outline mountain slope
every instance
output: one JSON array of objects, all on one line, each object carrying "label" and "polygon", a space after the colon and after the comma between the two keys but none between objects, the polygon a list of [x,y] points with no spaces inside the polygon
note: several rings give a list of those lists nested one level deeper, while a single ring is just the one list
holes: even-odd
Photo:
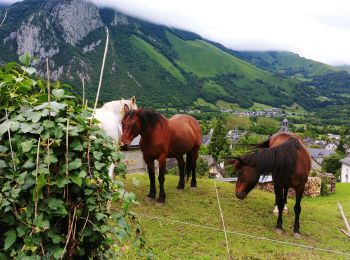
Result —
[{"label": "mountain slope", "polygon": [[[110,40],[100,100],[105,101],[137,96],[139,102],[154,108],[171,107],[181,109],[198,104],[197,100],[201,98],[213,104],[220,100],[249,108],[256,102],[278,107],[296,103],[311,109],[335,104],[341,99],[345,100],[347,96],[333,95],[331,91],[327,92],[327,86],[320,88],[316,77],[338,73],[337,69],[305,59],[293,54],[272,52],[263,55],[255,53],[254,59],[244,53],[230,50],[218,44],[203,39],[197,34],[154,24],[134,18],[108,8],[98,8],[91,3],[81,0],[25,0],[0,10],[0,18],[8,10],[8,18],[0,30],[0,64],[17,60],[19,55],[27,51],[36,57],[34,65],[42,76],[46,75],[45,62],[48,57],[52,78],[71,83],[76,93],[81,93],[81,82],[84,77],[87,97],[91,101],[95,96],[105,43],[105,28],[109,28]],[[293,78],[302,71],[306,72],[300,76],[309,81],[302,84]],[[319,96],[326,96],[330,102],[321,102]]]}]

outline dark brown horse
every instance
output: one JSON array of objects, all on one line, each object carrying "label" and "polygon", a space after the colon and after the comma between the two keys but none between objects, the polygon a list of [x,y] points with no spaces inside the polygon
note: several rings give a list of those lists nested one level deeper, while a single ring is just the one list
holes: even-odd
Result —
[{"label": "dark brown horse", "polygon": [[299,218],[301,210],[300,204],[311,167],[311,159],[309,154],[303,143],[302,139],[297,135],[290,133],[277,133],[264,143],[254,146],[258,149],[250,154],[237,158],[233,162],[238,178],[236,185],[236,197],[243,200],[247,195],[256,185],[261,175],[266,175],[271,174],[273,179],[276,201],[278,208],[278,217],[276,229],[278,233],[283,233],[282,222],[282,212],[287,198],[289,187],[295,188],[296,194],[296,199],[294,209],[295,214],[294,233],[296,238],[300,238],[300,231]]},{"label": "dark brown horse", "polygon": [[[130,144],[134,137],[140,134],[141,138],[140,144],[144,159],[147,165],[150,182],[150,191],[147,197],[153,199],[156,195],[154,164],[154,160],[158,160],[159,166],[159,178],[160,190],[157,202],[164,203],[166,195],[164,191],[164,185],[166,165],[166,158],[176,158],[178,162],[180,173],[180,177],[177,189],[183,190],[185,185],[185,170],[186,172],[187,180],[192,170],[191,187],[196,187],[196,161],[198,157],[198,153],[201,143],[201,130],[198,121],[192,117],[187,115],[176,115],[168,119],[164,117],[159,113],[152,110],[145,109],[129,110],[129,106],[125,106],[125,115],[122,121],[122,136],[121,140],[122,144]],[[183,157],[186,153],[186,165]]]}]

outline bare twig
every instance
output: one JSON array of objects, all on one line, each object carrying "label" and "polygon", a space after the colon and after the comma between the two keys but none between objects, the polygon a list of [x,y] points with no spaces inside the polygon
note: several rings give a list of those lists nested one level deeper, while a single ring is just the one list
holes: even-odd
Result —
[{"label": "bare twig", "polygon": [[[11,137],[10,128],[10,124],[8,127],[8,133],[10,148],[12,161],[13,165],[13,168],[16,172],[16,167],[15,163],[13,150],[12,145]],[[10,120],[8,118],[8,113],[6,108],[5,110],[6,120]]]},{"label": "bare twig", "polygon": [[7,10],[5,14],[5,15],[0,25],[0,28],[2,26],[7,16]]},{"label": "bare twig", "polygon": [[[68,157],[69,155],[69,142],[68,137],[69,139],[68,135],[69,123],[69,119],[67,119],[66,132],[66,155],[65,153],[66,167],[65,171],[66,175],[66,178],[68,178],[69,159]],[[67,199],[68,202],[68,191],[67,187],[65,187],[64,195],[65,196],[63,197]]]},{"label": "bare twig", "polygon": [[49,119],[51,118],[50,109],[50,105],[51,97],[50,99],[51,91],[50,81],[49,66],[49,62],[47,57],[46,61],[47,75],[47,86],[48,94],[48,98],[49,108],[48,106],[49,114]]},{"label": "bare twig", "polygon": [[227,255],[228,259],[232,259],[232,256],[230,255],[230,251],[228,243],[226,227],[225,224],[223,214],[221,207],[220,200],[219,201],[219,196],[217,188],[215,181],[214,183],[216,192],[217,200],[220,212],[222,222],[224,233],[226,245]]},{"label": "bare twig", "polygon": [[97,107],[97,105],[99,98],[100,91],[102,83],[103,74],[104,70],[105,62],[108,49],[109,39],[109,31],[107,27],[106,28],[106,34],[107,34],[106,38],[106,42],[104,54],[102,64],[100,75],[99,84],[96,96],[93,112],[90,123],[90,128],[92,125],[92,123],[95,115],[95,111]]},{"label": "bare twig", "polygon": [[37,148],[36,165],[36,186],[35,195],[36,193],[35,198],[35,218],[37,217],[38,203],[38,192],[39,194],[38,185],[38,176],[39,160],[40,144],[41,139],[40,138],[39,136]]},{"label": "bare twig", "polygon": [[66,240],[66,243],[63,251],[61,257],[62,260],[65,254],[66,248],[67,250],[68,243],[69,243],[73,228],[75,216],[76,214],[76,208],[75,206],[74,210],[71,224],[70,224]]},{"label": "bare twig", "polygon": [[346,231],[342,229],[341,228],[341,232],[342,232],[348,236],[349,238],[350,236],[350,226],[347,219],[342,207],[342,206],[339,202],[337,203],[343,218],[345,225],[347,229],[347,231]]},{"label": "bare twig", "polygon": [[83,109],[85,105],[85,81],[83,76],[82,78],[82,92],[83,90],[82,97],[83,95],[82,99],[84,99],[82,101],[83,105]]}]

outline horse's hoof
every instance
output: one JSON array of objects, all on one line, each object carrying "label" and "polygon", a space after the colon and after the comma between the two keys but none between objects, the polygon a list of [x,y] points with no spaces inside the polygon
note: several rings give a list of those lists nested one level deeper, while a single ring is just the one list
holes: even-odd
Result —
[{"label": "horse's hoof", "polygon": [[275,228],[275,232],[279,235],[282,235],[283,233],[283,229],[277,228]]},{"label": "horse's hoof", "polygon": [[183,189],[177,188],[177,192],[180,193],[184,192],[183,191]]},{"label": "horse's hoof", "polygon": [[155,198],[147,196],[145,199],[146,202],[150,202],[154,200]]},{"label": "horse's hoof", "polygon": [[165,203],[166,202],[161,202],[157,201],[155,205],[158,206],[163,207]]},{"label": "horse's hoof", "polygon": [[191,190],[194,191],[196,190],[196,187],[190,187]]},{"label": "horse's hoof", "polygon": [[299,233],[294,233],[294,238],[297,239],[301,239],[301,234]]}]

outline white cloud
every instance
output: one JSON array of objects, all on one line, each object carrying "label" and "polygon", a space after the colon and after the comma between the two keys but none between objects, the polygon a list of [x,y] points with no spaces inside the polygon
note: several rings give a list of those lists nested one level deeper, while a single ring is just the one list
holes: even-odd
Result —
[{"label": "white cloud", "polygon": [[331,64],[350,64],[350,1],[346,0],[263,0],[218,0],[212,1],[184,0],[89,0],[100,6],[114,7],[128,14],[154,22],[195,32],[211,40],[217,41],[232,49],[241,50],[283,50],[295,52],[305,57]]}]

